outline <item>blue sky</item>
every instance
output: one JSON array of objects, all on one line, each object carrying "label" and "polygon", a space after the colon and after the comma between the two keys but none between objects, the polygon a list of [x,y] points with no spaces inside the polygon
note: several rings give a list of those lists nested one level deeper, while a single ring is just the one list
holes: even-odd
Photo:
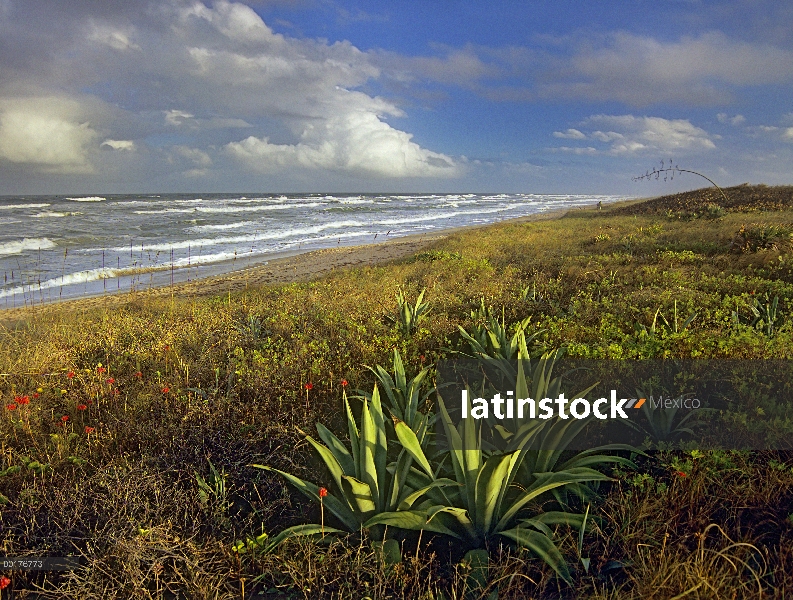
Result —
[{"label": "blue sky", "polygon": [[285,0],[234,2],[223,0],[73,0],[67,4],[41,0],[0,0],[0,194],[216,191],[288,192],[292,191],[383,192],[433,191],[655,194],[698,187],[705,181],[680,175],[674,182],[636,183],[630,179],[670,157],[682,167],[702,171],[721,184],[793,182],[793,4],[761,0],[576,1],[508,2]]}]

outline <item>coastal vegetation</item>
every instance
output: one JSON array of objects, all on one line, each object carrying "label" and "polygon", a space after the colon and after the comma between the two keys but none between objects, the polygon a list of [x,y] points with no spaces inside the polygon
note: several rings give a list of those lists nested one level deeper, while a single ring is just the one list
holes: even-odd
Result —
[{"label": "coastal vegetation", "polygon": [[521,220],[453,233],[414,256],[383,266],[338,271],[311,282],[261,287],[214,297],[129,296],[115,307],[66,305],[6,314],[0,330],[0,540],[4,556],[81,556],[82,567],[70,572],[12,572],[8,590],[26,590],[30,598],[720,598],[784,598],[793,591],[793,407],[787,396],[747,380],[736,402],[702,417],[714,432],[729,426],[744,440],[775,442],[777,450],[752,450],[684,441],[698,423],[646,408],[636,444],[572,448],[587,422],[549,421],[528,430],[505,423],[497,435],[471,420],[455,423],[440,388],[436,366],[446,358],[504,364],[503,375],[536,398],[565,388],[557,360],[793,359],[793,187],[740,186],[719,191],[709,189],[597,209],[574,210],[558,220]]}]

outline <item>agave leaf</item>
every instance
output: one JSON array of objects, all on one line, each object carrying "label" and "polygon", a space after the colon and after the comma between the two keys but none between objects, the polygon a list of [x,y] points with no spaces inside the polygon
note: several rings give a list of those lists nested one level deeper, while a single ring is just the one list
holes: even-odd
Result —
[{"label": "agave leaf", "polygon": [[270,540],[265,533],[253,539],[248,538],[246,541],[238,541],[232,548],[239,554],[245,554],[247,551],[252,550],[267,554],[272,551],[287,539],[293,537],[332,534],[343,534],[343,531],[330,527],[324,526],[317,524],[306,524],[291,527],[283,531],[278,535]]},{"label": "agave leaf", "polygon": [[574,528],[579,529],[586,523],[586,514],[574,513],[559,511],[546,511],[538,514],[530,519],[521,519],[520,521],[526,523],[541,523],[547,526],[562,525],[567,525]]},{"label": "agave leaf", "polygon": [[561,553],[554,543],[547,535],[521,526],[508,530],[499,532],[501,535],[513,540],[519,545],[528,549],[534,553],[550,566],[567,583],[572,586],[572,580],[566,563]]},{"label": "agave leaf", "polygon": [[384,509],[383,503],[386,489],[388,440],[387,439],[385,421],[377,385],[375,384],[373,391],[371,403],[371,412],[375,428],[375,451],[374,455],[378,486],[379,495],[378,506],[380,510]]},{"label": "agave leaf", "polygon": [[343,396],[347,418],[349,436],[351,442],[352,456],[355,468],[355,473],[356,478],[360,478],[361,476],[359,465],[360,465],[360,457],[359,459],[360,447],[359,432],[349,404],[349,402],[345,392],[343,392]]},{"label": "agave leaf", "polygon": [[407,451],[403,449],[400,453],[396,462],[388,466],[388,472],[392,474],[391,483],[391,488],[388,501],[387,508],[392,509],[400,503],[400,498],[409,493],[410,489],[406,484],[413,461],[413,459]]},{"label": "agave leaf", "polygon": [[306,436],[306,440],[311,444],[320,456],[338,487],[338,489],[341,489],[341,479],[346,473],[330,449],[316,441],[310,436]]},{"label": "agave leaf", "polygon": [[486,460],[483,466],[479,471],[476,481],[475,506],[468,508],[474,508],[474,518],[478,529],[485,532],[490,531],[493,519],[498,507],[498,501],[503,495],[505,484],[508,484],[508,474],[514,455],[493,455]]},{"label": "agave leaf", "polygon": [[320,437],[323,440],[346,475],[355,475],[355,466],[353,458],[342,442],[330,431],[321,423],[317,423],[316,427]]},{"label": "agave leaf", "polygon": [[458,539],[462,539],[455,531],[445,526],[440,519],[433,519],[428,521],[426,512],[422,510],[402,510],[394,512],[385,512],[377,514],[367,521],[363,526],[368,528],[378,525],[385,525],[413,531],[425,530],[450,536]]},{"label": "agave leaf", "polygon": [[595,481],[607,481],[611,479],[599,472],[588,468],[581,468],[551,473],[535,473],[536,481],[519,495],[512,504],[503,514],[495,529],[499,531],[507,527],[512,519],[528,502],[544,493],[565,485]]},{"label": "agave leaf", "polygon": [[394,365],[394,387],[398,390],[405,390],[407,386],[404,366],[400,354],[395,347],[394,352],[393,367]]},{"label": "agave leaf", "polygon": [[[355,532],[359,531],[360,525],[360,520],[349,506],[341,501],[332,494],[328,494],[322,498],[321,502],[341,521],[350,532]],[[306,496],[310,499],[320,502],[319,490],[319,486],[310,482],[307,482],[286,472],[264,465],[253,464],[253,467],[262,469],[280,474]]]},{"label": "agave leaf", "polygon": [[376,503],[369,485],[352,477],[344,476],[341,481],[341,486],[347,499],[348,503],[359,511],[364,519],[377,510]]},{"label": "agave leaf", "polygon": [[463,457],[463,443],[459,433],[455,427],[447,411],[442,398],[439,393],[437,396],[440,413],[449,448],[449,453],[456,480],[461,483],[465,482],[465,477],[463,469],[464,462]]},{"label": "agave leaf", "polygon": [[412,507],[414,503],[431,489],[441,487],[454,487],[460,485],[451,479],[443,478],[435,480],[431,483],[411,493],[402,500],[399,505],[397,511],[409,510]]},{"label": "agave leaf", "polygon": [[361,418],[361,425],[359,459],[360,480],[368,485],[374,498],[380,498],[380,493],[378,483],[379,479],[375,460],[377,440],[377,434],[368,401],[364,400]]},{"label": "agave leaf", "polygon": [[441,519],[448,514],[473,542],[478,544],[484,541],[482,537],[472,521],[469,513],[466,509],[454,506],[441,505],[437,505],[426,508],[427,522],[430,523]]},{"label": "agave leaf", "polygon": [[425,472],[429,477],[434,479],[434,474],[431,466],[425,455],[418,439],[414,431],[403,421],[398,421],[395,426],[396,434],[402,446]]}]

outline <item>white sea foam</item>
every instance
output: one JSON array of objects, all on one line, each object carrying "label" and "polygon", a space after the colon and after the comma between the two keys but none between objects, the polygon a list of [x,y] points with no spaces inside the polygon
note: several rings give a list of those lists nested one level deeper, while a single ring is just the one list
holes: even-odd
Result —
[{"label": "white sea foam", "polygon": [[18,286],[0,291],[0,298],[15,295],[24,295],[58,287],[63,287],[117,277],[132,272],[123,270],[106,268],[100,268],[76,272],[50,279],[40,283],[32,283],[28,285]]},{"label": "white sea foam", "polygon": [[44,211],[31,216],[35,218],[63,217],[68,216],[73,213],[62,212],[50,211]]},{"label": "white sea foam", "polygon": [[86,197],[66,197],[65,200],[80,202],[99,202],[107,200],[105,197],[93,196],[88,196]]},{"label": "white sea foam", "polygon": [[[198,238],[167,243],[143,244],[142,252],[167,252],[171,250],[181,250],[190,248],[213,247],[234,244],[248,244],[262,241],[287,239],[291,237],[312,236],[328,229],[335,229],[349,227],[358,227],[371,225],[363,221],[346,220],[348,221],[338,221],[310,227],[275,230],[237,236],[229,236],[210,238]],[[78,253],[95,254],[103,251],[114,252],[129,252],[130,246],[119,246],[108,248],[90,248],[77,250]],[[133,250],[137,251],[141,248],[136,246]]]},{"label": "white sea foam", "polygon": [[0,256],[21,254],[29,250],[35,251],[41,249],[41,250],[53,248],[57,245],[48,238],[23,238],[25,239],[0,243]]},{"label": "white sea foam", "polygon": [[255,221],[254,221],[243,221],[234,223],[207,225],[199,225],[188,228],[189,232],[197,233],[211,231],[219,231],[232,229],[236,229],[244,227],[254,227],[261,224]]},{"label": "white sea foam", "polygon": [[48,203],[28,203],[25,204],[0,205],[0,210],[7,210],[29,208],[43,208],[48,207],[52,204]]},{"label": "white sea foam", "polygon": [[156,214],[179,213],[194,213],[221,214],[243,212],[258,212],[274,210],[285,210],[294,209],[311,208],[323,205],[323,203],[317,202],[302,204],[284,204],[268,205],[246,206],[225,206],[219,207],[199,206],[188,209],[179,209],[169,208],[158,210],[143,210],[133,211],[137,214]]}]

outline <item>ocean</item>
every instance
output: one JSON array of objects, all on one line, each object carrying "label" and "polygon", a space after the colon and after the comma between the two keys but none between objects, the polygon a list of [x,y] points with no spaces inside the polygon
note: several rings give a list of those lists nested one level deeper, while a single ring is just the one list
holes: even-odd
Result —
[{"label": "ocean", "polygon": [[375,243],[402,236],[472,225],[480,225],[557,209],[612,202],[622,198],[615,196],[512,194],[427,194],[423,195],[317,194],[287,195],[167,194],[159,195],[55,196],[0,196],[0,308],[19,307],[35,303],[166,285],[262,264],[273,258],[326,247]]}]

